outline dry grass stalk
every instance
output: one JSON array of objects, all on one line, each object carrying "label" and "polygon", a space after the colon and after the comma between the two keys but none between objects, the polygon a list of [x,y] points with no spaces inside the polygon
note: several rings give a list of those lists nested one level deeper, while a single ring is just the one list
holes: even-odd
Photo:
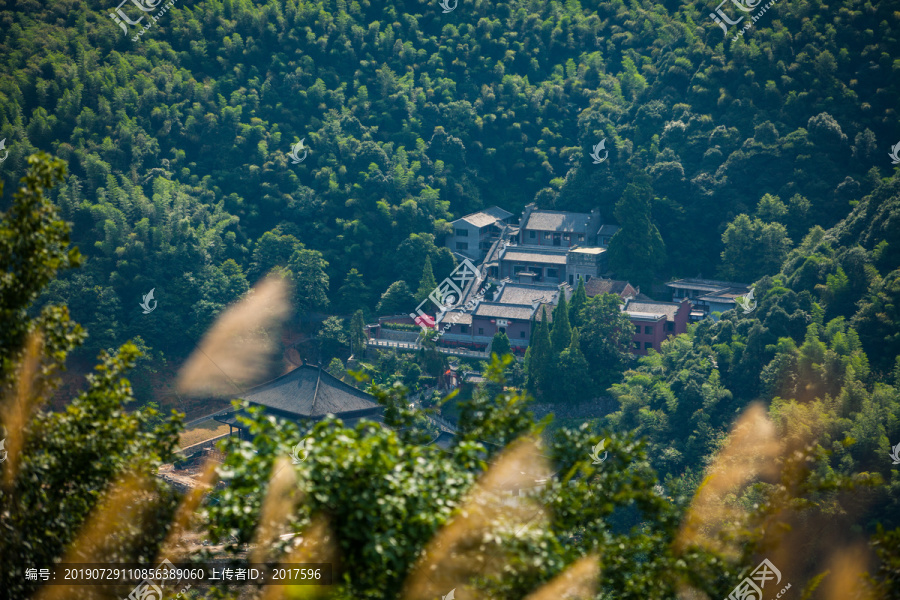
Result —
[{"label": "dry grass stalk", "polygon": [[407,579],[403,596],[406,600],[432,600],[446,594],[454,588],[461,597],[474,598],[476,593],[467,583],[477,575],[487,576],[499,573],[507,562],[497,548],[500,536],[507,533],[521,535],[527,526],[537,530],[547,522],[546,511],[535,501],[508,495],[516,490],[535,486],[535,481],[548,479],[552,473],[546,461],[540,454],[534,440],[525,438],[516,441],[505,449],[472,490],[453,519],[441,529],[429,543],[424,554]]},{"label": "dry grass stalk", "polygon": [[869,570],[867,563],[869,549],[864,545],[860,545],[848,547],[836,551],[831,555],[829,569],[830,573],[824,580],[824,600],[875,600],[876,594],[865,581],[865,575]]},{"label": "dry grass stalk", "polygon": [[3,481],[5,489],[11,489],[18,470],[19,460],[24,444],[24,434],[37,398],[34,393],[34,386],[41,362],[43,342],[40,332],[32,331],[26,341],[23,358],[15,378],[15,388],[0,408],[0,421],[5,427],[5,441],[4,448],[6,456]]},{"label": "dry grass stalk", "polygon": [[268,373],[276,347],[277,337],[268,330],[281,324],[290,315],[289,287],[285,281],[276,277],[269,277],[258,285],[241,301],[224,311],[206,334],[197,349],[192,353],[179,373],[177,388],[179,393],[201,397],[231,395],[245,387],[259,383]]},{"label": "dry grass stalk", "polygon": [[595,555],[589,555],[578,560],[552,580],[525,598],[525,600],[589,600],[594,598],[600,573],[599,562],[599,557]]},{"label": "dry grass stalk", "polygon": [[[157,498],[151,481],[141,475],[129,474],[124,476],[113,485],[88,518],[77,537],[67,551],[62,563],[104,563],[121,562],[122,557],[116,556],[115,549],[120,546],[127,546],[143,537],[149,512],[156,508]],[[82,594],[78,586],[52,585],[40,588],[34,600],[61,600],[78,597]]]},{"label": "dry grass stalk", "polygon": [[782,451],[781,445],[776,438],[774,425],[768,418],[764,408],[759,404],[752,404],[741,416],[735,424],[724,446],[719,452],[705,479],[695,495],[674,546],[681,551],[694,544],[736,558],[738,553],[734,545],[723,542],[719,534],[731,525],[740,521],[744,516],[743,511],[731,502],[746,486],[760,476],[770,477],[777,474],[776,459]]},{"label": "dry grass stalk", "polygon": [[[333,583],[337,583],[340,564],[335,539],[324,516],[317,516],[302,535],[302,544],[294,548],[283,558],[282,565],[293,565],[305,563],[332,563]],[[278,585],[266,585],[263,590],[259,600],[283,600],[290,589],[290,599],[295,600],[313,598],[328,594],[332,588],[323,586],[301,585],[296,586]]]},{"label": "dry grass stalk", "polygon": [[288,457],[280,456],[274,463],[266,495],[261,506],[260,521],[254,536],[253,548],[250,553],[251,562],[267,562],[270,558],[270,550],[277,541],[280,535],[287,533],[287,525],[296,505],[298,498],[296,474]]}]

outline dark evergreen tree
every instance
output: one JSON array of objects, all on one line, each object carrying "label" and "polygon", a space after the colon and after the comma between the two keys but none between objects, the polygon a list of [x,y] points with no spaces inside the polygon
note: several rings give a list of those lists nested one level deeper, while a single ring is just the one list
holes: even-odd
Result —
[{"label": "dark evergreen tree", "polygon": [[634,331],[634,327],[627,315],[620,310],[620,298],[615,294],[599,294],[590,299],[583,312],[584,322],[580,329],[580,346],[588,362],[595,385],[603,390],[619,378],[631,359],[630,347]]},{"label": "dark evergreen tree", "polygon": [[429,296],[434,291],[437,286],[437,283],[434,276],[430,257],[426,257],[424,265],[415,298],[417,302],[420,302]]},{"label": "dark evergreen tree", "polygon": [[558,356],[569,344],[571,340],[572,330],[569,320],[569,312],[564,290],[560,288],[559,295],[559,301],[553,312],[553,324],[551,336],[551,347],[554,356]]},{"label": "dark evergreen tree", "polygon": [[416,303],[405,281],[401,280],[391,284],[382,296],[376,308],[376,312],[380,315],[385,315],[406,314],[412,312],[416,308]]},{"label": "dark evergreen tree", "polygon": [[346,314],[354,310],[365,307],[369,310],[369,288],[364,282],[364,278],[362,274],[358,272],[356,268],[351,268],[338,291],[338,298],[337,307],[342,313]]},{"label": "dark evergreen tree", "polygon": [[666,253],[664,241],[651,217],[651,202],[654,197],[650,179],[645,173],[639,173],[626,188],[615,209],[615,215],[621,227],[611,240],[609,246],[609,265],[619,278],[628,280],[633,284],[648,288],[655,278],[657,271],[666,263]]},{"label": "dark evergreen tree", "polygon": [[349,341],[351,345],[351,354],[361,358],[364,354],[366,349],[367,339],[365,318],[362,310],[357,310],[351,317],[349,328]]},{"label": "dark evergreen tree", "polygon": [[546,307],[542,307],[541,319],[537,326],[529,348],[531,350],[528,367],[528,380],[530,388],[538,397],[544,398],[546,390],[552,382],[553,364],[553,354],[551,345],[550,332]]},{"label": "dark evergreen tree", "polygon": [[578,328],[573,328],[568,347],[561,352],[558,361],[559,385],[558,402],[575,402],[593,398],[600,395],[600,390],[592,385],[590,367],[580,347]]},{"label": "dark evergreen tree", "polygon": [[512,349],[510,341],[506,333],[498,332],[494,334],[491,345],[491,352],[497,354],[500,358],[508,354],[512,354]]},{"label": "dark evergreen tree", "polygon": [[577,286],[569,304],[569,319],[571,327],[579,327],[582,321],[581,316],[581,312],[588,300],[585,288],[584,278],[579,277]]}]

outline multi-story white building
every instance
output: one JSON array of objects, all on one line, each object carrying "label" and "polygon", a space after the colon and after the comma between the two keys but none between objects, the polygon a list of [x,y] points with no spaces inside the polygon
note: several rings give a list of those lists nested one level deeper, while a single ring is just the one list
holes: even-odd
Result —
[{"label": "multi-story white building", "polygon": [[494,242],[498,240],[505,225],[509,224],[513,214],[495,206],[460,218],[452,222],[453,233],[447,236],[445,244],[450,250],[474,261],[481,261]]}]

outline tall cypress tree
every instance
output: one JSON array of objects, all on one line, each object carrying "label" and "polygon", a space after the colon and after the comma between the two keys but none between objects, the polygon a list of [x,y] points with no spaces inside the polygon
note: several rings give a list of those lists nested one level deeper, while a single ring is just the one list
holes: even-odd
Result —
[{"label": "tall cypress tree", "polygon": [[530,345],[530,354],[528,378],[532,393],[543,395],[548,386],[549,377],[552,373],[552,351],[549,326],[546,311],[546,307],[542,307],[542,316]]},{"label": "tall cypress tree", "polygon": [[431,293],[437,286],[436,279],[435,281],[430,255],[426,259],[419,285],[416,294],[416,301],[420,302],[429,296]]},{"label": "tall cypress tree", "polygon": [[351,353],[357,356],[363,356],[366,350],[367,338],[365,327],[366,324],[363,311],[358,309],[353,315],[350,322],[349,335],[351,346]]},{"label": "tall cypress tree", "polygon": [[571,343],[572,330],[569,319],[568,304],[565,297],[565,291],[560,288],[559,295],[559,301],[553,312],[553,324],[551,338],[551,345],[554,357],[556,357]]},{"label": "tall cypress tree", "polygon": [[592,398],[594,395],[589,365],[581,350],[577,328],[572,328],[572,333],[569,345],[560,355],[558,369],[560,385],[556,400],[562,402],[574,402]]},{"label": "tall cypress tree", "polygon": [[569,304],[569,322],[572,327],[578,327],[582,325],[581,315],[580,312],[587,303],[588,300],[585,287],[584,279],[580,277],[578,279],[578,285]]}]

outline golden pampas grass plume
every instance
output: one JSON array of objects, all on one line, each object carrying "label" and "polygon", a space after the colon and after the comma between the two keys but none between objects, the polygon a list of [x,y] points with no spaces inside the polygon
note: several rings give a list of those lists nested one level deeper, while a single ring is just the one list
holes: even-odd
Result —
[{"label": "golden pampas grass plume", "polygon": [[728,526],[738,523],[745,515],[733,500],[749,485],[760,477],[771,477],[777,475],[777,457],[782,453],[782,445],[776,438],[775,426],[768,418],[761,404],[752,404],[737,420],[723,446],[718,453],[703,482],[696,492],[675,543],[676,550],[684,551],[688,546],[696,545],[736,558],[739,553],[733,545],[724,543],[719,535]]},{"label": "golden pampas grass plume", "polygon": [[868,560],[869,556],[868,548],[863,544],[849,546],[834,552],[830,557],[828,574],[823,578],[824,600],[876,600],[876,594],[867,581],[866,576],[869,570]]},{"label": "golden pampas grass plume", "polygon": [[296,474],[290,460],[284,456],[279,456],[274,463],[266,494],[261,507],[259,524],[255,533],[254,541],[251,546],[250,557],[251,562],[256,563],[266,562],[270,560],[270,551],[281,535],[287,533],[287,526],[301,494],[298,490]]},{"label": "golden pampas grass plume", "polygon": [[223,312],[206,334],[180,371],[177,382],[177,392],[187,395],[201,397],[232,395],[258,383],[267,375],[275,352],[278,336],[272,331],[285,321],[290,313],[289,286],[283,278],[270,276],[252,289],[245,298]]},{"label": "golden pampas grass plume", "polygon": [[[332,583],[338,583],[340,566],[336,540],[325,517],[318,514],[302,534],[302,541],[285,556],[281,564],[285,566],[315,563],[330,563],[332,567]],[[330,587],[318,585],[266,585],[259,600],[281,600],[288,597],[294,600],[302,600],[324,596],[330,594]]]},{"label": "golden pampas grass plume", "polygon": [[3,481],[5,489],[11,489],[18,469],[19,460],[24,444],[24,433],[32,415],[32,411],[37,399],[34,389],[42,355],[43,341],[40,332],[32,332],[26,340],[25,349],[14,384],[5,400],[0,406],[0,421],[5,427],[3,445],[3,449],[0,453],[5,452],[5,458],[3,467]]},{"label": "golden pampas grass plume", "polygon": [[525,598],[525,600],[589,600],[594,598],[600,573],[599,562],[599,557],[595,555],[590,555],[580,559],[568,567],[555,578]]},{"label": "golden pampas grass plume", "polygon": [[[135,544],[145,537],[145,529],[153,511],[157,508],[158,500],[152,481],[148,477],[134,473],[127,473],[116,481],[93,510],[63,558],[62,564],[81,563],[99,564],[116,562],[116,549],[122,545]],[[79,593],[79,585],[47,585],[40,587],[34,600],[65,600],[79,596],[92,598],[106,595],[106,589],[88,589],[85,594]]]},{"label": "golden pampas grass plume", "polygon": [[518,490],[535,486],[538,481],[546,481],[552,474],[546,459],[540,454],[535,439],[523,438],[513,443],[503,451],[466,497],[454,518],[437,532],[407,579],[402,597],[407,600],[433,600],[447,594],[453,588],[462,596],[472,598],[475,591],[467,585],[475,576],[491,576],[499,573],[508,562],[499,547],[499,539],[505,535],[521,536],[539,532],[546,526],[548,520],[545,509],[534,500],[515,495]]}]

